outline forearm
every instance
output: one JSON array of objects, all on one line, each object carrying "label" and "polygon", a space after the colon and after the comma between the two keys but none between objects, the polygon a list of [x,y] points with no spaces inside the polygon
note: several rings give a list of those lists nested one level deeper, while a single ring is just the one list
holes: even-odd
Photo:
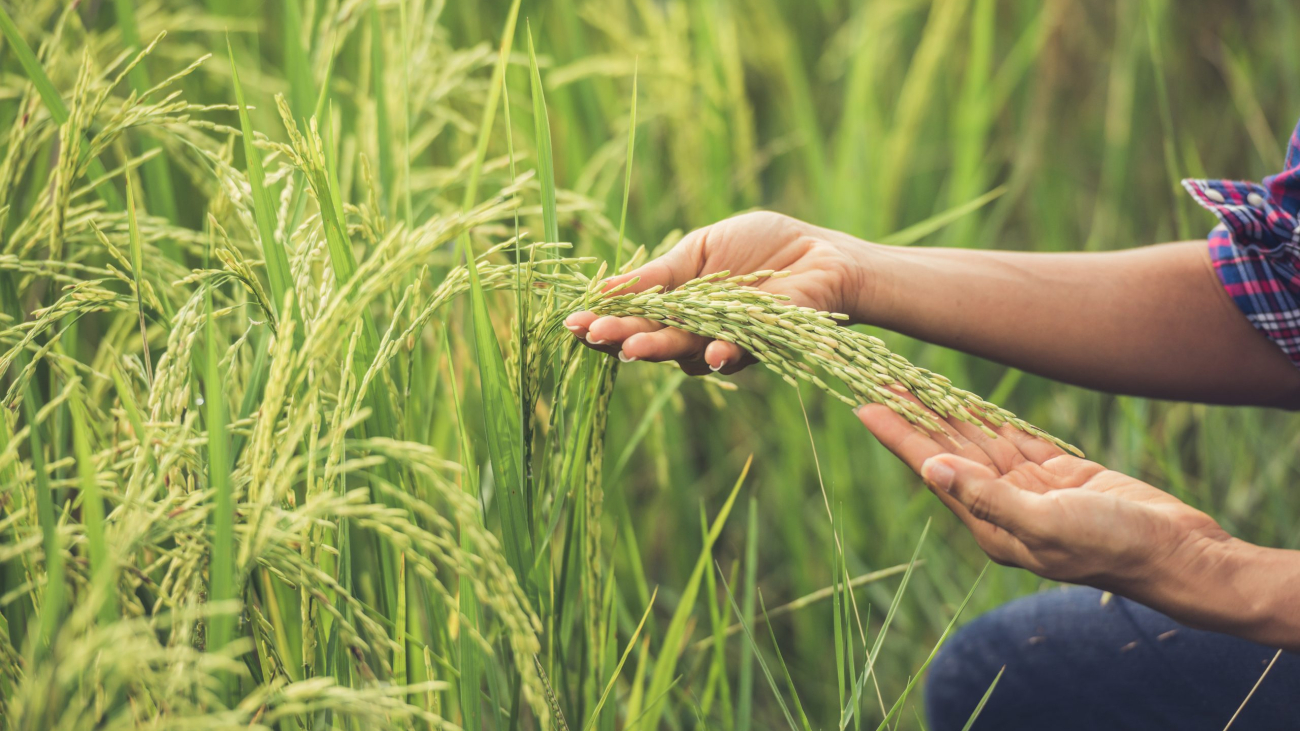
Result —
[{"label": "forearm", "polygon": [[1213,403],[1300,406],[1300,373],[1276,347],[1250,325],[1224,292],[1211,267],[1204,242],[1186,242],[1114,252],[1052,254],[872,246],[865,255],[870,285],[859,304],[861,320],[945,346],[951,347],[1055,379],[1110,392]]},{"label": "forearm", "polygon": [[1187,559],[1170,562],[1166,571],[1159,575],[1144,578],[1128,587],[1117,587],[1118,592],[1168,615],[1179,622],[1196,628],[1220,632],[1293,652],[1300,652],[1300,557],[1300,551],[1265,548],[1234,539],[1190,547],[1194,554]]}]

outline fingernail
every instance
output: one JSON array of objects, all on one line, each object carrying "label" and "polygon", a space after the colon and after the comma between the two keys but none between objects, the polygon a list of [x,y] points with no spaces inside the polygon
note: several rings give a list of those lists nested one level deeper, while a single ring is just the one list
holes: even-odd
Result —
[{"label": "fingernail", "polygon": [[727,365],[728,361],[727,359],[723,359],[717,366],[711,365],[709,367],[711,371],[715,372],[719,371]]},{"label": "fingernail", "polygon": [[593,339],[591,333],[586,334],[586,340],[589,344],[594,345],[602,345],[608,342],[605,340],[599,340]]},{"label": "fingernail", "polygon": [[566,324],[566,328],[575,333],[581,332],[582,328],[579,326],[574,325]]},{"label": "fingernail", "polygon": [[639,358],[627,356],[624,351],[620,349],[618,356],[619,360],[624,363],[628,363],[635,362]]},{"label": "fingernail", "polygon": [[934,458],[930,458],[923,463],[921,471],[922,478],[929,484],[946,493],[950,493],[955,476],[954,470],[947,464]]}]

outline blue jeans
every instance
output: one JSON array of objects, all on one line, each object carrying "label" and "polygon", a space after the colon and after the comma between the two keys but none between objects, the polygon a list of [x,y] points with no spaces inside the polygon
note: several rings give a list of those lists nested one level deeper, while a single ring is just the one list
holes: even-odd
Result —
[{"label": "blue jeans", "polygon": [[[1048,591],[1012,602],[976,619],[950,638],[932,664],[925,691],[930,731],[960,731],[1001,668],[1006,670],[972,730],[1016,731],[1134,730],[1222,731],[1277,651],[1227,635],[1190,629],[1149,608],[1114,596],[1103,606],[1101,591],[1080,586]],[[1300,729],[1300,655],[1283,652],[1231,727],[1233,731]]]}]

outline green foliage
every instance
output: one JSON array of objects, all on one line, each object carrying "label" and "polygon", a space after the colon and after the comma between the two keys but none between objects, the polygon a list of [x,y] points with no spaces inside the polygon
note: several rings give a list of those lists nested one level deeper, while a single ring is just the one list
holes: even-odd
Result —
[{"label": "green foliage", "polygon": [[[1042,587],[1024,572],[988,567],[964,531],[833,397],[800,395],[760,368],[725,381],[590,354],[560,324],[574,302],[594,301],[593,279],[644,261],[691,229],[758,205],[896,245],[1053,250],[1118,247],[1196,235],[1208,224],[1177,192],[1177,178],[1210,171],[1250,178],[1272,172],[1298,87],[1288,45],[1300,16],[1279,0],[1249,15],[1153,0],[1088,10],[1066,2],[762,0],[530,3],[512,2],[163,0],[146,4],[25,1],[0,6],[0,568],[0,728],[78,730],[150,727],[317,729],[543,728],[562,718],[574,729],[911,727],[927,661],[961,617]],[[1284,415],[1100,396],[863,328],[897,353],[1079,445],[1104,463],[1166,484],[1248,540],[1295,549],[1299,511],[1289,458],[1299,428]],[[696,542],[700,511],[715,517]],[[741,473],[748,498],[735,519]]]}]

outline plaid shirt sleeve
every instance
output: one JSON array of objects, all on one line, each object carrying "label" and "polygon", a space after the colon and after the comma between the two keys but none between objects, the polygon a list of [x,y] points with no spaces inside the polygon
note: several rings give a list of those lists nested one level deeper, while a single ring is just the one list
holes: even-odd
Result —
[{"label": "plaid shirt sleeve", "polygon": [[1209,248],[1214,267],[1225,289],[1253,326],[1277,344],[1296,366],[1300,368],[1300,128],[1299,124],[1289,142],[1284,171],[1266,178],[1261,183],[1224,180],[1183,180],[1183,186],[1198,203],[1215,214],[1221,222],[1209,234]]}]

